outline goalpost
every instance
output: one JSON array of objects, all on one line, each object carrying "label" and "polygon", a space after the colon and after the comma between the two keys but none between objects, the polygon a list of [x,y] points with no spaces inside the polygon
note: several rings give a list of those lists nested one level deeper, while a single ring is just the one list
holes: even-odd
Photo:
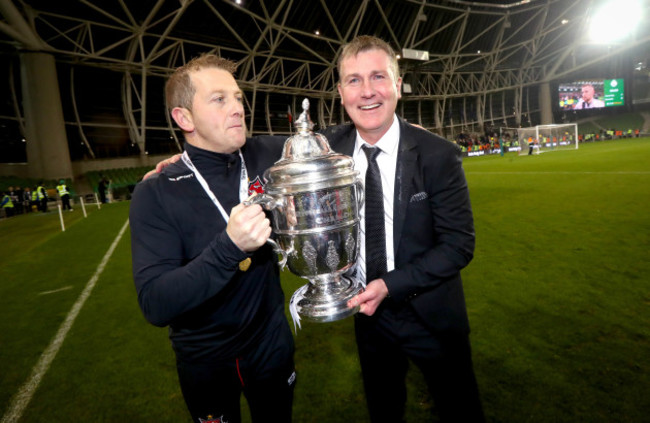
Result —
[{"label": "goalpost", "polygon": [[577,124],[573,123],[567,124],[560,124],[538,125],[534,127],[518,128],[502,128],[514,134],[511,138],[518,141],[520,148],[518,155],[538,154],[549,151],[572,149],[578,149],[579,142]]}]

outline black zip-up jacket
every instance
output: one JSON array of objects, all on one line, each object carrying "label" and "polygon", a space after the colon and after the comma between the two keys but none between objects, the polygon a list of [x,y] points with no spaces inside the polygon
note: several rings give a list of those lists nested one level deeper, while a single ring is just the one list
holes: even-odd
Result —
[{"label": "black zip-up jacket", "polygon": [[[280,285],[277,256],[267,244],[252,254],[245,254],[232,242],[226,232],[226,222],[191,171],[182,160],[165,168],[161,173],[138,184],[133,194],[130,211],[133,269],[139,304],[147,320],[157,326],[170,326],[170,339],[179,360],[195,362],[227,360],[241,355],[260,338],[264,330],[271,330],[279,324],[287,324],[284,314],[284,296]],[[185,147],[194,165],[205,179],[227,213],[240,202],[239,191],[241,164],[239,154],[219,154],[200,149],[186,143]],[[280,158],[284,137],[250,137],[242,150],[249,178],[249,189],[260,186],[264,171]],[[245,273],[239,270],[238,263],[250,255],[253,263]]]}]

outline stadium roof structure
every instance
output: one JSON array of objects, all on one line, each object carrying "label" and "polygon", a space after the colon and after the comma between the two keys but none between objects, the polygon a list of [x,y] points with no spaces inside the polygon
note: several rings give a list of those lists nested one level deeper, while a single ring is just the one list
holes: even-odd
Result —
[{"label": "stadium roof structure", "polygon": [[[294,107],[306,96],[318,100],[317,119],[322,127],[345,120],[344,112],[338,104],[336,62],[341,46],[358,34],[374,34],[387,41],[401,54],[400,69],[406,85],[401,112],[410,120],[432,128],[445,127],[453,103],[455,111],[471,102],[477,122],[514,115],[520,122],[522,113],[534,111],[536,97],[525,90],[570,74],[589,73],[622,55],[637,54],[650,58],[650,30],[642,27],[620,46],[591,46],[584,37],[591,13],[603,0],[505,0],[501,2],[449,0],[357,0],[337,1],[315,0],[77,0],[0,0],[0,55],[18,57],[22,51],[49,52],[55,56],[59,70],[87,66],[108,69],[122,75],[121,93],[123,113],[132,138],[143,144],[146,129],[169,129],[169,122],[149,121],[151,101],[160,95],[146,95],[152,86],[160,91],[160,84],[146,84],[152,79],[164,77],[173,69],[199,53],[210,51],[239,63],[238,81],[247,94],[250,128],[254,132],[281,132],[274,120],[290,105]],[[408,51],[426,52],[429,56],[411,56]],[[81,128],[89,122],[76,122]],[[17,112],[12,118],[22,119]]]}]

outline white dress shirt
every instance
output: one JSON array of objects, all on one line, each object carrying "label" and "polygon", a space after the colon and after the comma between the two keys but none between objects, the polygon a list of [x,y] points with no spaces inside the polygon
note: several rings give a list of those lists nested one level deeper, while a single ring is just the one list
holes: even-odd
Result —
[{"label": "white dress shirt", "polygon": [[604,101],[597,99],[592,99],[590,103],[585,102],[581,97],[578,102],[574,107],[574,109],[585,109],[600,108],[605,107],[605,105]]},{"label": "white dress shirt", "polygon": [[[394,187],[400,132],[399,121],[395,115],[392,125],[386,133],[374,146],[381,150],[376,159],[380,172],[382,185],[384,206],[386,243],[387,271],[395,269],[394,260],[393,217]],[[365,251],[365,205],[360,210],[360,250],[357,265],[357,276],[365,286],[366,282]],[[361,147],[369,144],[363,140],[358,131],[353,156],[355,170],[360,171],[359,176],[364,184],[366,171],[368,166],[367,158]]]}]

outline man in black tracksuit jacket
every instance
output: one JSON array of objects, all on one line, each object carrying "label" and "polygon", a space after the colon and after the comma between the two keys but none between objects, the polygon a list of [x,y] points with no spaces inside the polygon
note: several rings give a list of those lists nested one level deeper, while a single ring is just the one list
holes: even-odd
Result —
[{"label": "man in black tracksuit jacket", "polygon": [[[169,326],[169,336],[176,355],[180,386],[194,422],[240,422],[240,396],[243,391],[249,404],[253,421],[290,422],[295,377],[293,361],[293,339],[284,312],[284,297],[280,285],[277,256],[265,242],[270,234],[270,223],[259,206],[242,207],[239,187],[243,186],[249,193],[263,189],[261,173],[280,157],[284,137],[242,137],[243,108],[239,92],[227,62],[212,55],[204,55],[181,68],[186,73],[194,91],[191,107],[176,106],[168,94],[168,104],[177,123],[184,130],[187,142],[185,148],[189,161],[182,160],[165,168],[163,172],[140,183],[134,191],[130,214],[134,279],[140,305],[147,320],[157,326]],[[201,177],[229,216],[228,224],[200,181]],[[242,168],[245,164],[247,178],[243,179]]]}]

